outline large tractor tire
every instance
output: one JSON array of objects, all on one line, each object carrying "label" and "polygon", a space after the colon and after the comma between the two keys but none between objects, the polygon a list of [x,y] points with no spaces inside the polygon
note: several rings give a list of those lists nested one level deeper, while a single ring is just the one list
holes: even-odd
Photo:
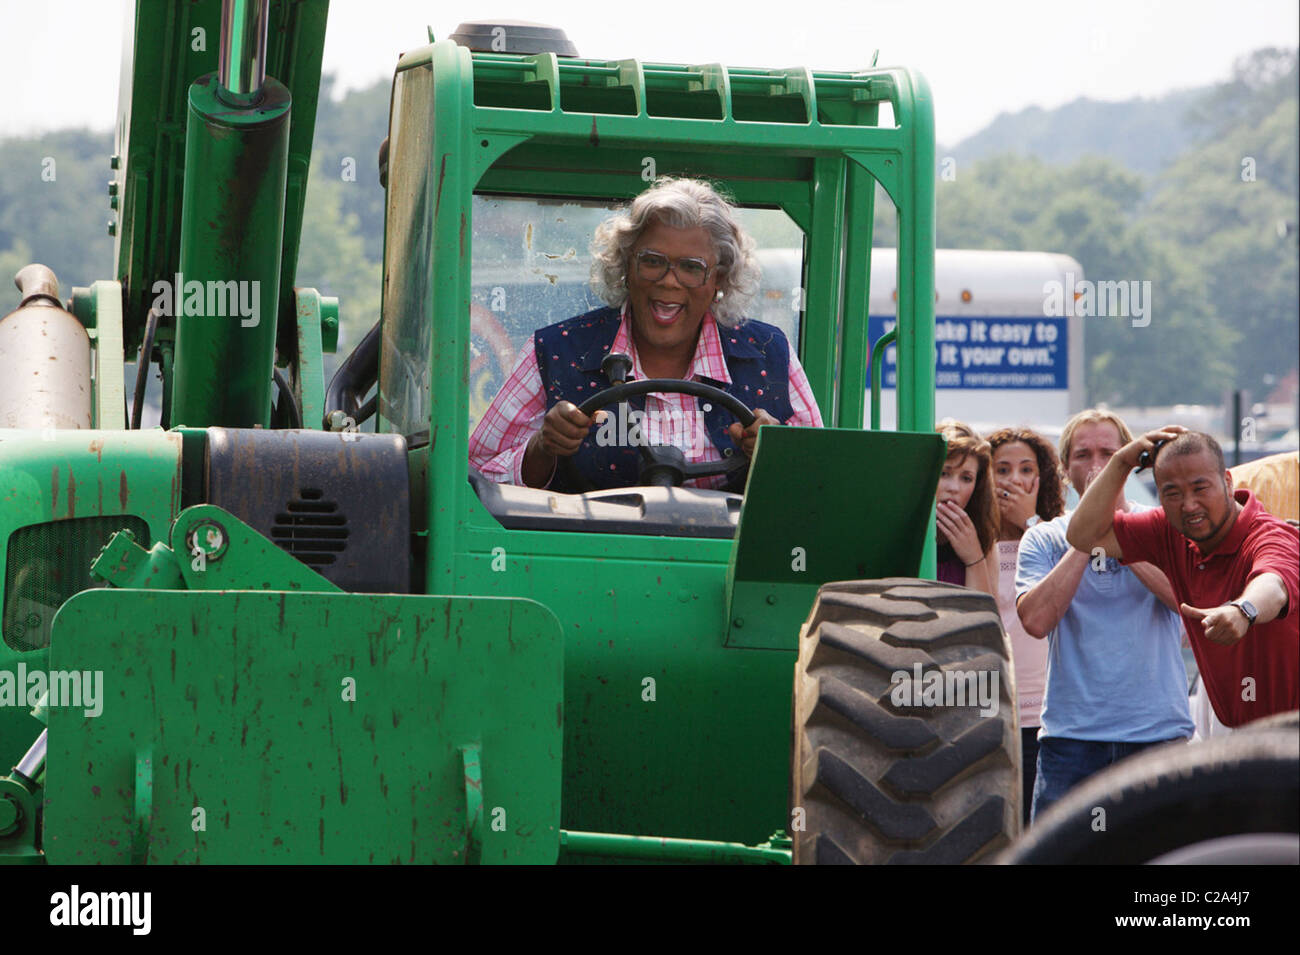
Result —
[{"label": "large tractor tire", "polygon": [[[795,672],[792,762],[792,833],[795,864],[942,864],[990,861],[1018,835],[1021,816],[1020,741],[1010,648],[993,598],[978,591],[924,580],[894,579],[829,583],[822,587],[801,635]],[[924,691],[940,679],[954,690],[973,675],[986,691],[987,707],[947,692],[938,705]]]},{"label": "large tractor tire", "polygon": [[1044,814],[1001,861],[1014,864],[1243,864],[1300,864],[1300,737],[1294,712],[1247,724],[1234,733],[1194,743],[1172,743],[1135,755],[1087,779]]}]

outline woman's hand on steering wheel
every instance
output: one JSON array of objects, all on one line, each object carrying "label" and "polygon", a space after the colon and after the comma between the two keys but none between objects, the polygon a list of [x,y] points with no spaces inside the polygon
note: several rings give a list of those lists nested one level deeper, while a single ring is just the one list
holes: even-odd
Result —
[{"label": "woman's hand on steering wheel", "polygon": [[583,413],[579,407],[568,401],[559,401],[544,416],[539,440],[543,451],[553,457],[569,457],[577,452],[588,435],[591,427],[603,420],[603,412],[598,410],[590,416]]},{"label": "woman's hand on steering wheel", "polygon": [[780,425],[780,422],[761,408],[753,408],[754,420],[748,427],[743,427],[739,421],[735,422],[728,426],[727,432],[733,441],[743,452],[747,458],[752,458],[759,428],[764,425]]},{"label": "woman's hand on steering wheel", "polygon": [[[763,423],[779,423],[765,414],[766,422],[758,419],[753,411],[740,400],[722,389],[703,382],[673,379],[642,379],[615,385],[587,399],[577,410],[591,422],[600,423],[600,409],[635,396],[659,392],[685,394],[719,404],[737,418],[737,426],[746,429],[753,428],[756,436],[757,426]],[[686,463],[682,451],[670,445],[652,446],[642,442],[640,448],[642,459],[641,476],[647,483],[680,486],[685,479],[733,473],[747,466],[748,459],[736,456],[713,462]],[[748,453],[752,453],[753,444],[751,440]]]},{"label": "woman's hand on steering wheel", "polygon": [[588,416],[570,401],[560,401],[545,414],[541,430],[530,437],[522,465],[523,482],[530,487],[545,487],[551,481],[560,458],[568,458],[577,452],[586,438],[592,425],[601,423],[608,412],[598,410]]}]

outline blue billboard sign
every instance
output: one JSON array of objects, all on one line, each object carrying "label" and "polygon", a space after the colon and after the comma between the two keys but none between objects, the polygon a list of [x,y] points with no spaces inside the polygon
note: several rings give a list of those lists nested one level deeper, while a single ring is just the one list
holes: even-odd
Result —
[{"label": "blue billboard sign", "polygon": [[[1002,389],[1067,390],[1069,386],[1068,363],[1068,333],[1063,320],[1039,317],[961,317],[941,316],[936,318],[936,387],[958,389]],[[869,320],[869,340],[873,343],[897,324],[894,316],[870,315]],[[896,348],[892,345],[887,349],[882,372],[882,387],[896,388]]]}]

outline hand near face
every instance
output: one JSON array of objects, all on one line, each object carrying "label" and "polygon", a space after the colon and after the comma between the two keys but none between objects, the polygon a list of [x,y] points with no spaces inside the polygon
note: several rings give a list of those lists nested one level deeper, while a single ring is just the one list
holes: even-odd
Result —
[{"label": "hand near face", "polygon": [[936,507],[936,523],[939,535],[951,545],[956,556],[965,564],[972,564],[984,556],[974,524],[965,510],[952,501],[940,501]]},{"label": "hand near face", "polygon": [[739,422],[734,422],[728,427],[727,432],[735,444],[740,447],[743,452],[747,457],[752,458],[759,428],[765,425],[780,425],[780,422],[761,408],[754,409],[755,421],[747,428],[743,428]]},{"label": "hand near face", "polygon": [[1039,488],[1039,476],[1034,474],[1028,490],[1015,480],[1005,477],[996,480],[995,495],[1003,524],[1010,524],[1023,529],[1028,519],[1036,513],[1037,499]]}]

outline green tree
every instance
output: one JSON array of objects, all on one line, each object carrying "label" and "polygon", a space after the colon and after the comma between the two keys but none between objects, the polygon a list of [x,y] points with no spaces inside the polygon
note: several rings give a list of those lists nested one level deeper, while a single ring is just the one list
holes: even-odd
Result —
[{"label": "green tree", "polygon": [[1153,233],[1179,245],[1181,258],[1202,277],[1209,305],[1236,333],[1236,346],[1226,355],[1227,365],[1219,382],[1220,389],[1245,388],[1262,397],[1270,379],[1280,378],[1296,366],[1300,340],[1296,309],[1300,295],[1296,227],[1300,214],[1297,196],[1298,129],[1297,60],[1295,51],[1262,50],[1238,62],[1233,78],[1210,93],[1194,118],[1206,131],[1204,141],[1183,155],[1160,179],[1144,220]]},{"label": "green tree", "polygon": [[367,258],[376,262],[382,259],[385,207],[385,191],[379,186],[377,157],[380,144],[388,134],[391,80],[381,80],[366,88],[351,91],[338,100],[332,96],[336,78],[332,73],[322,76],[313,147],[313,174],[328,177],[346,187],[339,194],[341,212],[345,216],[355,216],[357,233],[363,241]]},{"label": "green tree", "polygon": [[0,315],[6,314],[18,305],[19,301],[17,290],[13,285],[12,280],[19,270],[33,261],[30,247],[22,238],[16,238],[8,249],[0,250],[0,279],[6,287],[4,299],[6,305],[0,305]]},{"label": "green tree", "polygon": [[1236,59],[1230,79],[1215,86],[1190,107],[1186,114],[1186,123],[1198,132],[1204,141],[1217,139],[1236,130],[1256,126],[1268,117],[1277,103],[1295,98],[1298,74],[1300,70],[1300,51],[1294,48],[1269,47],[1260,49]]},{"label": "green tree", "polygon": [[945,248],[1033,250],[1068,254],[1080,263],[1088,280],[1151,283],[1151,322],[1140,328],[1128,317],[1091,317],[1083,320],[1088,401],[1146,405],[1220,400],[1234,335],[1210,303],[1204,283],[1177,246],[1143,224],[1141,201],[1145,186],[1142,178],[1103,158],[1085,157],[1068,166],[1053,166],[1034,158],[1007,156],[981,161],[958,171],[955,181],[940,183],[938,216],[938,245]]},{"label": "green tree", "polygon": [[[338,355],[346,355],[379,317],[381,286],[381,264],[368,258],[356,215],[344,212],[344,197],[356,184],[343,181],[334,174],[326,158],[318,157],[313,160],[306,198],[295,285],[317,288],[322,294],[339,297],[340,327]],[[327,381],[337,364],[337,359],[326,355]]]},{"label": "green tree", "polygon": [[9,263],[16,252],[26,248],[25,260],[16,267],[37,261],[52,268],[59,280],[61,296],[66,299],[72,287],[113,277],[113,241],[105,229],[110,213],[106,184],[111,175],[108,165],[112,135],[81,130],[69,130],[0,142],[0,166],[6,173],[0,180],[0,250],[8,250],[4,274],[0,274],[0,316],[18,305],[18,297]]}]

